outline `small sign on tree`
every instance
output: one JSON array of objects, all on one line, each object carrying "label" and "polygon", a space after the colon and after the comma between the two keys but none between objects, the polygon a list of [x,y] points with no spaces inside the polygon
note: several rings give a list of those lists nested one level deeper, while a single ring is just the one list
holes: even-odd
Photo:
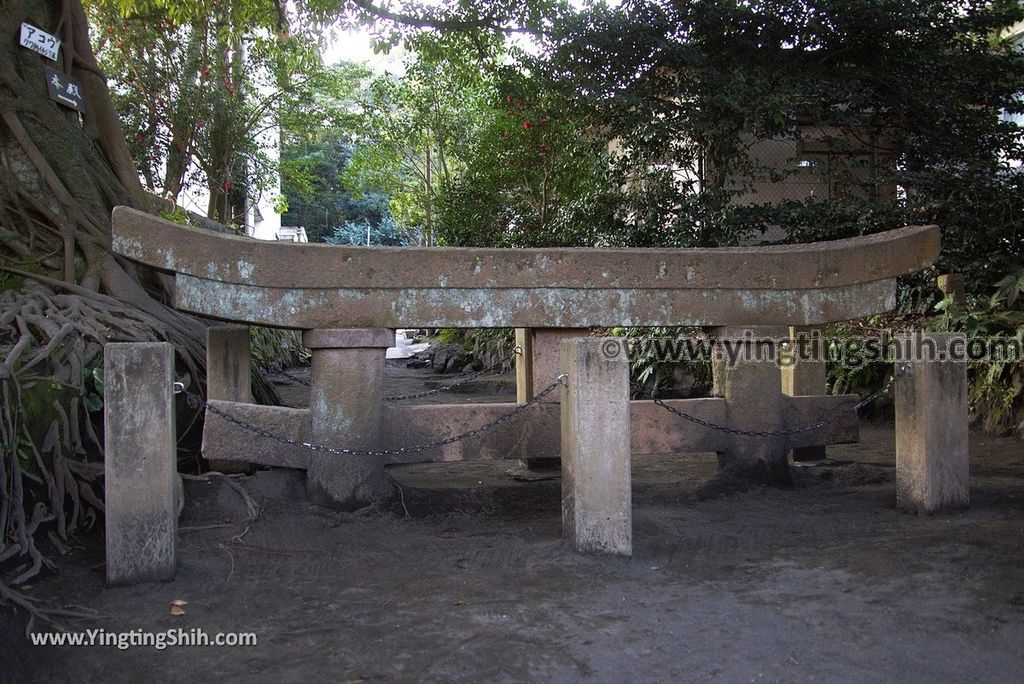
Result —
[{"label": "small sign on tree", "polygon": [[58,52],[60,45],[60,40],[54,36],[38,28],[23,22],[21,26],[20,41],[20,45],[29,49],[51,60],[57,61],[58,56]]},{"label": "small sign on tree", "polygon": [[50,98],[62,105],[83,113],[85,112],[85,103],[79,82],[63,73],[46,66],[45,70]]}]

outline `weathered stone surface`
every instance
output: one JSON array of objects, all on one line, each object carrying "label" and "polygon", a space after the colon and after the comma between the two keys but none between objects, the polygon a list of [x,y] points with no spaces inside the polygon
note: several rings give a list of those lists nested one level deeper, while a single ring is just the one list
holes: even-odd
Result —
[{"label": "weathered stone surface", "polygon": [[[380,447],[383,394],[382,387],[386,348],[395,342],[392,331],[306,331],[304,341],[312,350],[310,394],[311,440],[313,444],[344,448],[374,450]],[[307,491],[311,501],[315,503],[352,509],[383,499],[391,489],[390,481],[383,474],[384,459],[369,455],[342,455],[325,452],[310,452],[307,473]],[[312,346],[328,342],[351,345],[344,348]],[[372,344],[380,346],[355,346]]]},{"label": "weathered stone surface", "polygon": [[430,349],[429,354],[432,370],[439,374],[459,371],[469,360],[469,355],[462,345],[455,343],[447,343],[436,346]]},{"label": "weathered stone surface", "polygon": [[[551,384],[561,372],[561,341],[577,337],[587,337],[590,332],[586,329],[562,328],[531,328],[529,329],[517,329],[517,341],[522,340],[526,343],[523,349],[523,354],[517,358],[517,399],[518,403],[524,403],[538,394]],[[560,461],[556,458],[534,455],[534,457],[523,459],[520,465],[528,471],[536,473],[556,473],[560,468]],[[546,403],[556,403],[560,401],[561,393],[552,392],[540,400]],[[523,368],[522,373],[518,369],[520,364]]]},{"label": "weathered stone surface", "polygon": [[[516,361],[530,368],[523,375],[530,378],[530,385],[521,387],[517,384],[517,401],[523,403],[536,395],[550,385],[561,372],[561,344],[563,340],[575,338],[586,338],[589,334],[589,330],[584,328],[533,328],[524,330],[523,337],[530,340],[528,344],[529,356],[525,353]],[[541,401],[559,402],[561,397],[560,393],[551,393]]]},{"label": "weathered stone surface", "polygon": [[[786,396],[823,396],[827,394],[827,363],[824,361],[822,343],[818,343],[815,338],[823,340],[824,330],[814,327],[789,327],[790,338],[794,340],[792,364],[781,368],[782,390]],[[826,458],[827,454],[824,444],[806,447],[797,447],[792,450],[793,461],[816,461]],[[808,354],[804,354],[797,347],[796,340],[799,335],[812,343],[804,345]],[[810,358],[806,360],[801,358],[802,355]]]},{"label": "weathered stone surface", "polygon": [[251,363],[249,333],[247,326],[217,326],[207,329],[207,398],[235,402],[253,402],[251,387]]},{"label": "weathered stone surface", "polygon": [[[254,400],[251,389],[251,361],[249,331],[247,326],[215,326],[207,329],[207,399],[250,403]],[[243,461],[216,459],[206,456],[210,470],[225,473],[243,473],[251,471],[251,465]]]},{"label": "weathered stone surface", "polygon": [[830,288],[887,279],[917,271],[933,263],[939,254],[939,229],[935,226],[914,226],[873,235],[829,242],[795,245],[698,249],[606,249],[560,248],[527,249],[347,247],[308,243],[275,243],[197,230],[124,207],[116,207],[113,213],[113,251],[157,268],[206,279],[272,288],[343,289],[389,289],[399,280],[402,287],[414,289],[491,288],[645,289],[744,290],[773,290]]},{"label": "weathered stone surface", "polygon": [[[221,461],[240,461],[261,465],[301,469],[307,469],[311,451],[301,447],[289,445],[243,428],[208,409],[205,416],[202,446],[202,453],[206,459]],[[309,410],[284,407],[210,400],[209,405],[234,417],[249,425],[256,426],[276,436],[299,442],[311,442],[311,419]]]},{"label": "weathered stone surface", "polygon": [[[392,456],[387,459],[389,463],[409,463],[435,461],[491,460],[536,457],[557,459],[559,455],[559,415],[557,405],[548,404],[535,406],[485,432],[455,443],[422,452]],[[435,442],[480,426],[509,413],[517,406],[508,402],[483,404],[437,405],[417,405],[385,404],[382,441],[385,448],[393,449]]]},{"label": "weathered stone surface", "polygon": [[892,309],[895,304],[895,280],[883,280],[828,289],[652,289],[584,289],[550,288],[540,285],[530,288],[392,289],[276,288],[221,282],[180,274],[176,278],[176,308],[220,319],[241,321],[262,325],[304,329],[340,327],[488,327],[577,328],[623,326],[818,324],[857,318]]},{"label": "weathered stone surface", "polygon": [[[716,358],[713,362],[713,394],[726,399],[728,406],[726,424],[735,429],[753,432],[776,432],[785,421],[780,369],[774,362],[742,361],[732,365],[723,359]],[[788,461],[788,440],[781,436],[751,435],[731,435],[729,446],[718,455],[723,469],[744,477],[782,485],[791,484],[791,476]],[[746,327],[742,328],[718,328],[713,334],[717,339],[737,345],[743,358],[761,358],[761,353],[768,354],[760,340],[785,338],[787,330],[776,327]]]},{"label": "weathered stone surface", "polygon": [[[856,443],[859,438],[859,419],[855,407],[860,399],[858,395],[826,395],[818,396],[783,397],[783,429],[802,431],[788,435],[785,439],[787,446],[794,449],[803,449],[837,444]],[[827,424],[818,429],[807,431],[802,430],[827,419]]]},{"label": "weathered stone surface", "polygon": [[175,490],[180,483],[176,468],[176,441],[173,394],[174,353],[172,345],[165,343],[109,343],[104,348],[105,503],[106,579],[109,585],[172,579],[176,573],[177,515],[180,498]]},{"label": "weathered stone surface", "polygon": [[326,348],[335,349],[358,348],[387,348],[395,345],[395,330],[372,328],[353,328],[337,329],[329,328],[327,329],[319,329],[305,330],[302,337],[304,346],[311,349]]},{"label": "weathered stone surface", "polygon": [[303,244],[275,244],[196,231],[121,207],[114,211],[115,250],[131,258],[177,273],[177,308],[223,319],[302,329],[342,328],[459,327],[583,328],[599,326],[774,324],[806,325],[844,320],[891,309],[895,302],[895,277],[928,266],[938,255],[939,233],[935,226],[911,227],[887,233],[826,243],[772,247],[689,250],[595,249],[358,248]]},{"label": "weathered stone surface", "polygon": [[[488,431],[462,441],[421,452],[385,457],[386,464],[540,458],[560,459],[560,410],[558,404],[541,403]],[[384,403],[380,445],[388,450],[435,442],[476,427],[509,413],[517,405],[509,403],[426,405]],[[640,454],[724,451],[732,446],[728,434],[703,427],[671,415],[650,401],[629,401],[631,453]],[[268,439],[208,412],[203,444],[206,457],[243,460],[262,465],[306,469],[310,451]],[[858,423],[853,407],[858,398],[854,395],[837,396],[784,398],[787,407],[784,411],[789,429],[805,427],[828,417],[831,421],[819,430],[798,433],[787,438],[789,446],[801,446],[822,441],[827,445],[857,441]],[[247,423],[258,426],[275,435],[301,442],[311,440],[309,410],[214,401],[212,405]],[[690,415],[717,424],[725,424],[728,418],[724,398],[668,400],[664,403]]]},{"label": "weathered stone surface", "polygon": [[[910,375],[899,378],[894,387],[896,410],[896,463],[897,507],[906,512],[933,513],[969,506],[969,464],[967,374],[966,363],[948,361],[910,362]],[[933,342],[940,354],[946,352],[953,340],[965,341],[965,335],[958,333],[928,333],[911,339]]]},{"label": "weathered stone surface", "polygon": [[565,339],[562,343],[562,371],[568,375],[561,403],[561,426],[563,534],[577,551],[630,556],[632,552],[631,458],[628,360],[624,355],[611,359],[602,351],[602,344],[610,338]]}]

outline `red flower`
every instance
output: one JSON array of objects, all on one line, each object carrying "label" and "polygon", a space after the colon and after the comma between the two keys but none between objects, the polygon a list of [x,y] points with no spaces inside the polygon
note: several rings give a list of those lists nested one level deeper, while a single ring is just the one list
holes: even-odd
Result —
[{"label": "red flower", "polygon": [[116,48],[121,49],[123,49],[124,45],[124,42],[122,41],[117,41],[115,44]]},{"label": "red flower", "polygon": [[513,102],[513,97],[510,95],[509,94],[506,98],[506,102],[510,104]]},{"label": "red flower", "polygon": [[224,190],[231,190],[233,186],[231,181],[226,181],[223,186]]},{"label": "red flower", "polygon": [[202,75],[204,76],[208,76],[210,72],[210,70],[208,67],[204,67],[202,70]]},{"label": "red flower", "polygon": [[509,137],[509,131],[505,130],[503,130],[501,134],[501,136],[504,140],[505,139]]},{"label": "red flower", "polygon": [[533,124],[529,121],[525,121],[522,126],[524,130],[529,130],[533,128]]}]

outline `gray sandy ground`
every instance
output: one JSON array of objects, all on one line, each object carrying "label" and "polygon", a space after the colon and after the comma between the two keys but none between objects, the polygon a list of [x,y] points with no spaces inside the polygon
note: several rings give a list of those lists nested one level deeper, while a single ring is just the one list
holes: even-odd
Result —
[{"label": "gray sandy ground", "polygon": [[[193,681],[664,682],[1018,682],[1024,679],[1024,450],[1019,441],[976,436],[972,446],[972,508],[955,514],[931,517],[904,516],[894,510],[892,425],[868,424],[859,445],[831,448],[832,465],[798,469],[793,489],[768,489],[715,480],[711,454],[645,456],[634,459],[634,556],[630,559],[577,556],[560,539],[560,484],[555,480],[523,482],[509,476],[506,462],[409,466],[393,471],[404,495],[387,509],[346,515],[307,506],[300,473],[266,470],[238,481],[262,507],[254,523],[181,534],[179,575],[173,582],[104,589],[102,538],[85,535],[59,571],[34,583],[32,595],[93,608],[103,617],[69,627],[160,631],[174,628],[255,632],[260,642],[252,648],[47,648],[27,645],[22,616],[0,613],[0,681]],[[201,526],[246,518],[242,500],[220,479],[188,483],[182,526]],[[170,616],[171,600],[188,600],[185,616]]]}]

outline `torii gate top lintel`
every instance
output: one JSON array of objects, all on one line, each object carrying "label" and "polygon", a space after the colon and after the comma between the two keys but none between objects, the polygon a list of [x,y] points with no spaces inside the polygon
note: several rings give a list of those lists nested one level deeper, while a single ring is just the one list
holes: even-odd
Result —
[{"label": "torii gate top lintel", "polygon": [[578,328],[623,325],[813,325],[855,318],[892,309],[895,303],[895,278],[925,268],[938,258],[941,236],[937,226],[912,226],[873,235],[828,242],[778,246],[699,249],[619,249],[569,248],[535,249],[342,247],[327,245],[266,242],[194,229],[120,206],[113,212],[113,248],[116,253],[177,275],[177,308],[221,319],[300,329],[360,327],[511,327]]}]

